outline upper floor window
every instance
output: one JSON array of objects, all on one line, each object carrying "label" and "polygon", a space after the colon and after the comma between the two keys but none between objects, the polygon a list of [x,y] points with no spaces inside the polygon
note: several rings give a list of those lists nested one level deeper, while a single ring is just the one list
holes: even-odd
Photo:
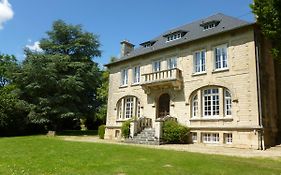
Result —
[{"label": "upper floor window", "polygon": [[200,24],[201,28],[202,26],[204,31],[207,30],[214,28],[219,25],[220,21],[215,20],[211,21],[203,22],[204,23]]},{"label": "upper floor window", "polygon": [[228,67],[227,49],[227,46],[225,45],[219,45],[221,46],[217,46],[214,51],[215,61],[215,69],[223,69]]},{"label": "upper floor window", "polygon": [[140,66],[135,66],[133,69],[133,83],[135,84],[140,83]]},{"label": "upper floor window", "polygon": [[206,61],[205,54],[205,50],[203,50],[195,52],[194,57],[194,72],[196,73],[201,72],[205,72],[205,67]]},{"label": "upper floor window", "polygon": [[128,84],[128,69],[126,68],[127,69],[123,69],[121,72],[121,85],[124,86]]},{"label": "upper floor window", "polygon": [[173,69],[177,67],[177,58],[173,57],[174,58],[169,58],[168,61],[168,66],[167,64],[168,69]]},{"label": "upper floor window", "polygon": [[117,103],[117,113],[118,119],[129,119],[134,117],[138,117],[139,118],[141,114],[141,111],[140,102],[137,97],[133,96],[128,96],[121,98]]},{"label": "upper floor window", "polygon": [[161,71],[161,62],[159,59],[158,61],[154,61],[153,64],[153,72],[156,72]]},{"label": "upper floor window", "polygon": [[167,37],[167,42],[168,42],[179,39],[182,37],[182,33],[174,33],[176,34],[172,34],[168,36]]}]

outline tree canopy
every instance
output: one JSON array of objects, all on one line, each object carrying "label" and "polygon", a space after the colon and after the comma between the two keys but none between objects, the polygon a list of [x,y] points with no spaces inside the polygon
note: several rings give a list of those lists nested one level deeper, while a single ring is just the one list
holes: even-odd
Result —
[{"label": "tree canopy", "polygon": [[279,59],[281,62],[281,10],[281,1],[279,0],[254,0],[254,4],[250,5],[253,11],[257,18],[257,22],[260,26],[264,35],[272,41],[273,47],[272,54],[273,52],[274,57]]},{"label": "tree canopy", "polygon": [[28,116],[31,122],[46,125],[48,129],[59,130],[65,120],[79,121],[80,118],[86,118],[95,115],[96,109],[99,103],[97,99],[97,89],[101,82],[101,72],[97,64],[92,59],[101,55],[99,48],[100,44],[97,36],[91,33],[82,30],[81,25],[70,25],[60,20],[54,22],[51,30],[46,33],[48,37],[41,40],[40,45],[42,52],[36,52],[26,49],[25,53],[27,57],[23,63],[21,72],[16,76],[15,80],[20,90],[20,97],[30,104],[30,109]]}]

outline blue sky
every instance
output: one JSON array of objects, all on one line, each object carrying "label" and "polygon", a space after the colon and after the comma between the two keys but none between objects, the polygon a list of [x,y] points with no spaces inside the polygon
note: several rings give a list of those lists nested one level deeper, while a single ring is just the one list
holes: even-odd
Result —
[{"label": "blue sky", "polygon": [[106,64],[111,56],[118,56],[120,51],[120,41],[126,39],[136,45],[155,37],[169,29],[215,14],[219,12],[248,21],[253,22],[253,16],[249,7],[253,0],[137,0],[43,0],[0,0],[0,53],[9,54],[14,54],[20,60],[24,60],[23,48],[28,45],[35,48],[37,41],[46,36],[46,31],[50,30],[53,21],[61,19],[68,23],[75,24],[81,24],[84,30],[91,32],[98,35],[102,46],[102,57],[94,59],[101,64]]}]

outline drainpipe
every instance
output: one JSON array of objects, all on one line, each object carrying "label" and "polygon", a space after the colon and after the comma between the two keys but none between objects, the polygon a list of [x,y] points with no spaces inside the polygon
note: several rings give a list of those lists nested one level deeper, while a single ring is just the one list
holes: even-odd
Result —
[{"label": "drainpipe", "polygon": [[261,97],[261,92],[260,75],[260,69],[259,65],[260,57],[260,44],[256,36],[256,30],[255,32],[255,46],[256,58],[256,62],[257,78],[257,85],[258,97],[258,101],[259,123],[260,128],[261,126],[260,136],[260,140],[261,150],[265,150],[264,135],[264,131],[262,119],[262,114]]}]

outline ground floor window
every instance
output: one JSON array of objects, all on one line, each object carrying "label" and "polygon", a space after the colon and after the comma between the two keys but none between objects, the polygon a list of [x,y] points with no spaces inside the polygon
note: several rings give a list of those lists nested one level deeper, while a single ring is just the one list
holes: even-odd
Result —
[{"label": "ground floor window", "polygon": [[197,133],[196,132],[192,132],[192,142],[195,143],[197,142]]},{"label": "ground floor window", "polygon": [[141,111],[140,102],[137,97],[133,96],[128,96],[121,98],[117,103],[117,108],[116,106],[118,119],[129,119],[135,117],[139,118],[141,114]]},{"label": "ground floor window", "polygon": [[202,133],[202,142],[205,143],[219,143],[219,133]]},{"label": "ground floor window", "polygon": [[195,91],[191,97],[191,102],[190,100],[191,108],[191,118],[196,117],[208,118],[227,117],[231,117],[232,113],[232,99],[231,94],[229,90],[223,87],[219,87],[213,86],[215,87],[207,88],[203,87]]},{"label": "ground floor window", "polygon": [[232,144],[233,140],[232,133],[225,133],[224,136],[224,140],[225,144]]}]

